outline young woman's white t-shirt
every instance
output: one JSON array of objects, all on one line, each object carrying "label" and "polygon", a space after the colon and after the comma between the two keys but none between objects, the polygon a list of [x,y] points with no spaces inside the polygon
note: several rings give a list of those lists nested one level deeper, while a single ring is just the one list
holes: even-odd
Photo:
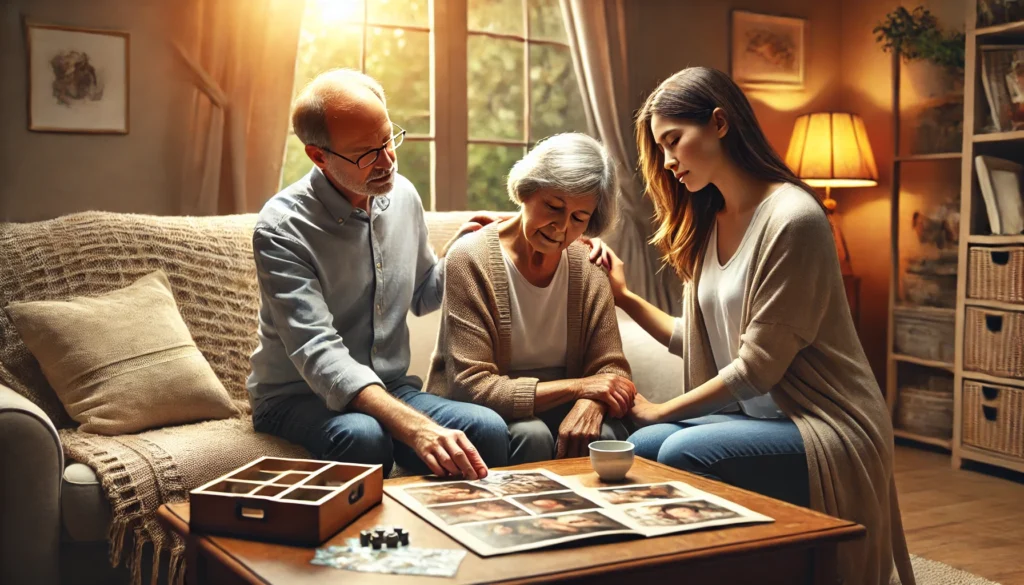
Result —
[{"label": "young woman's white t-shirt", "polygon": [[[740,322],[744,299],[746,279],[754,254],[754,245],[765,228],[768,216],[762,212],[766,201],[780,192],[792,188],[800,188],[786,183],[768,195],[757,207],[737,249],[725,264],[719,263],[718,248],[717,220],[714,226],[705,253],[697,292],[700,309],[708,334],[716,367],[721,370],[737,358],[740,341]],[[781,418],[785,416],[769,394],[742,401],[719,412],[741,412],[756,418]]]}]

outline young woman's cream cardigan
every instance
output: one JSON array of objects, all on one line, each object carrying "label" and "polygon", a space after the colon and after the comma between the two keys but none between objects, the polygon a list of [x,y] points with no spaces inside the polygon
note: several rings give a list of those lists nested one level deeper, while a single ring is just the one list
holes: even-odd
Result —
[{"label": "young woman's cream cardigan", "polygon": [[[735,397],[744,399],[768,392],[798,428],[806,449],[812,509],[865,525],[867,539],[839,547],[839,569],[844,584],[887,585],[895,580],[897,571],[904,585],[915,584],[902,527],[893,473],[894,440],[889,411],[860,343],[849,310],[829,221],[813,196],[796,187],[777,192],[764,203],[768,221],[755,246],[754,257],[746,277],[738,358],[720,372]],[[692,390],[718,374],[696,295],[701,267],[696,267],[694,280],[684,286],[682,319],[678,319],[669,349],[684,358],[683,391]]]}]

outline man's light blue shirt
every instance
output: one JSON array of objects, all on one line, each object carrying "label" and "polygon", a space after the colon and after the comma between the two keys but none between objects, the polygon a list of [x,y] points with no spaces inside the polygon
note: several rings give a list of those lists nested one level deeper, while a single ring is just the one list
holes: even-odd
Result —
[{"label": "man's light blue shirt", "polygon": [[253,248],[260,290],[259,345],[251,357],[252,369],[247,385],[254,412],[258,403],[280,396],[312,392],[321,397],[328,408],[341,412],[362,388],[376,384],[391,390],[406,384],[422,387],[422,380],[407,375],[410,359],[409,333],[406,321],[408,311],[421,315],[440,308],[444,286],[444,265],[430,248],[421,200],[413,184],[397,173],[393,190],[387,197],[374,197],[369,214],[353,207],[316,166],[309,174],[270,199],[261,211],[254,231]]}]

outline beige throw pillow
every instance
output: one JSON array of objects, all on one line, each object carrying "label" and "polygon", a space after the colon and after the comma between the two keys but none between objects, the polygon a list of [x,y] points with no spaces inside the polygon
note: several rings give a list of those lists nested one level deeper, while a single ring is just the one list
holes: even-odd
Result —
[{"label": "beige throw pillow", "polygon": [[226,390],[196,346],[177,308],[168,279],[161,270],[140,279],[130,286],[96,297],[77,297],[67,301],[13,302],[6,308],[27,347],[39,362],[43,372],[71,417],[80,424],[80,430],[105,435],[133,433],[152,428],[203,420],[228,418],[238,414]]}]

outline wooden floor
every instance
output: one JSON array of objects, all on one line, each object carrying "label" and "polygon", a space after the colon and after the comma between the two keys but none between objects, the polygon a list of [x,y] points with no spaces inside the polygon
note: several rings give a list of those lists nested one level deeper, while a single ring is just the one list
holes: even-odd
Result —
[{"label": "wooden floor", "polygon": [[898,444],[896,452],[896,477],[905,531],[911,553],[965,570],[1004,585],[1024,585],[1024,475],[1007,473],[1008,478],[971,470],[952,470],[948,453],[934,452]]}]

